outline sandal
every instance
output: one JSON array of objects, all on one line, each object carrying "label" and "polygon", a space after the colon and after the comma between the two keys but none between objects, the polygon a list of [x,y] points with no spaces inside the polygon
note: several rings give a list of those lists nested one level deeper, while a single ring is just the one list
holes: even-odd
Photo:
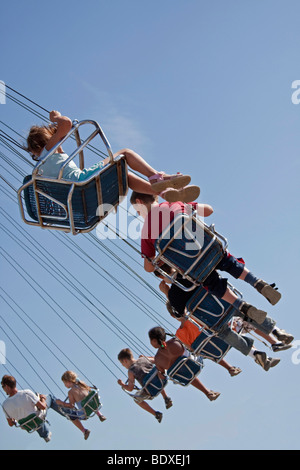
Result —
[{"label": "sandal", "polygon": [[230,370],[229,368],[228,370],[229,373],[232,377],[237,375],[243,371],[240,368],[233,366],[231,368],[230,366]]},{"label": "sandal", "polygon": [[167,189],[161,193],[160,192],[160,197],[161,197],[170,203],[180,201],[186,203],[192,202],[196,200],[199,196],[200,192],[200,188],[199,187],[194,185],[190,185],[180,189],[173,189],[171,188]]},{"label": "sandal", "polygon": [[173,175],[167,175],[164,173],[158,173],[148,178],[151,185],[151,187],[155,192],[159,193],[164,190],[171,187],[174,188],[181,188],[189,184],[192,178],[188,175],[184,175],[178,172],[177,174]]},{"label": "sandal", "polygon": [[168,409],[173,406],[173,403],[171,398],[170,397],[166,397],[165,402],[166,409]]},{"label": "sandal", "polygon": [[211,390],[207,395],[207,398],[211,401],[213,401],[217,399],[220,395],[220,393],[219,392],[215,392]]}]

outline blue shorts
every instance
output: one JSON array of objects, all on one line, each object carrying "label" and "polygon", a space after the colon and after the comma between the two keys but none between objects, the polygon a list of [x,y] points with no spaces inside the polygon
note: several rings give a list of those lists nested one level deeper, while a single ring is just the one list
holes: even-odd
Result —
[{"label": "blue shorts", "polygon": [[227,289],[227,279],[220,276],[217,270],[225,271],[232,275],[236,279],[240,277],[244,269],[245,264],[242,258],[236,258],[226,251],[223,258],[216,267],[214,271],[209,275],[203,283],[203,286],[207,288],[209,292],[219,298],[223,297]]}]

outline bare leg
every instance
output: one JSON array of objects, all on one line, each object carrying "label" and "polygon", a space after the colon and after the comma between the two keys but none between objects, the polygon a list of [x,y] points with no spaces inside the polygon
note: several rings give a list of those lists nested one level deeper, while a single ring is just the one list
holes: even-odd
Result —
[{"label": "bare leg", "polygon": [[114,153],[114,157],[123,154],[129,167],[133,170],[147,177],[153,176],[159,172],[153,168],[138,154],[132,150],[130,149],[126,149],[126,148],[119,151],[115,154]]},{"label": "bare leg", "polygon": [[[154,196],[158,195],[170,202],[179,201],[187,202],[194,201],[199,196],[200,188],[197,186],[192,186],[186,187],[189,183],[191,178],[187,175],[182,175],[178,174],[167,180],[156,182],[149,182],[131,172],[128,172],[128,184],[130,189],[139,193],[154,195]],[[117,152],[113,157],[123,154],[130,169],[148,178],[158,175],[158,171],[150,166],[141,156],[132,150],[126,148]],[[164,174],[164,178],[167,178],[171,175]],[[167,189],[166,193],[161,193]]]},{"label": "bare leg", "polygon": [[153,415],[155,416],[156,415],[156,411],[152,408],[150,406],[147,402],[143,401],[143,402],[137,404],[141,407],[141,408]]},{"label": "bare leg", "polygon": [[151,184],[147,181],[136,175],[130,172],[128,172],[128,184],[130,189],[139,193],[148,194],[154,195],[154,196],[158,195],[158,193],[153,191]]},{"label": "bare leg", "polygon": [[247,275],[249,272],[249,271],[245,266],[243,270],[243,271],[240,276],[239,278],[240,280],[244,280]]},{"label": "bare leg", "polygon": [[243,371],[239,368],[238,367],[232,366],[227,362],[223,359],[220,362],[219,360],[219,365],[220,365],[226,369],[232,377],[233,376],[238,375],[238,374]]},{"label": "bare leg", "polygon": [[225,369],[229,371],[231,368],[232,370],[232,366],[223,359],[218,363],[218,364],[225,368]]},{"label": "bare leg", "polygon": [[213,392],[213,391],[206,388],[198,378],[195,378],[191,383],[192,387],[193,386],[202,392],[211,400],[215,400],[220,394],[221,393],[215,392]]},{"label": "bare leg", "polygon": [[227,302],[232,305],[238,298],[228,287],[222,299],[223,300]]},{"label": "bare leg", "polygon": [[84,433],[86,430],[82,424],[80,420],[77,419],[71,422],[78,428],[78,429]]},{"label": "bare leg", "polygon": [[256,334],[257,334],[262,337],[268,342],[272,345],[277,343],[279,341],[274,339],[276,338],[274,338],[270,335],[266,335],[266,334],[259,330],[254,330]]}]

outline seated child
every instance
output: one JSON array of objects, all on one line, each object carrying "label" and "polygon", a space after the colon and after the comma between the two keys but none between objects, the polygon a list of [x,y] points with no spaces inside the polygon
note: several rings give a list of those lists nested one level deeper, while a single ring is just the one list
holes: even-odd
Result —
[{"label": "seated child", "polygon": [[[132,352],[129,348],[124,348],[126,349],[122,349],[118,355],[118,359],[125,368],[128,369],[128,382],[126,385],[120,378],[117,383],[124,389],[130,392],[134,389],[135,381],[136,379],[142,387],[143,385],[143,380],[146,375],[153,369],[153,358],[150,358],[142,356],[137,359],[135,359]],[[155,416],[159,423],[161,422],[163,415],[161,412],[155,410],[147,403],[143,400],[135,400],[138,405],[143,409],[151,414]],[[171,398],[167,396],[165,390],[162,390],[161,393],[164,399],[165,403],[167,409],[172,406],[172,402]]]}]

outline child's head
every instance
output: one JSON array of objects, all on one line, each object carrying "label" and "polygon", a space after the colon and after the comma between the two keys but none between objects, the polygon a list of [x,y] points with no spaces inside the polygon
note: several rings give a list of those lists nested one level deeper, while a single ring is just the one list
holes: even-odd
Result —
[{"label": "child's head", "polygon": [[129,367],[129,366],[134,358],[132,351],[128,348],[125,348],[121,350],[118,355],[118,359],[124,367]]},{"label": "child's head", "polygon": [[172,317],[177,319],[178,320],[185,318],[186,315],[185,314],[183,315],[178,312],[174,308],[169,301],[166,302],[166,307],[168,311]]},{"label": "child's head", "polygon": [[72,371],[68,370],[62,375],[61,379],[64,383],[64,385],[68,388],[70,388],[76,384],[83,388],[88,388],[90,387],[83,382],[79,380],[76,373]]},{"label": "child's head", "polygon": [[133,190],[130,198],[130,202],[138,214],[144,218],[146,218],[148,211],[152,207],[150,206],[159,200],[156,196],[149,194],[139,193]]},{"label": "child's head", "polygon": [[140,203],[145,203],[143,204],[151,203],[151,204],[155,202],[157,199],[157,197],[153,195],[149,194],[139,193],[133,190],[130,199],[130,203],[133,205]]},{"label": "child's head", "polygon": [[165,347],[166,334],[165,330],[161,327],[155,327],[151,329],[150,329],[148,333],[151,345],[156,348],[161,348]]},{"label": "child's head", "polygon": [[37,159],[33,157],[38,157],[45,146],[52,136],[55,134],[57,127],[56,125],[50,125],[48,126],[32,126],[29,132],[27,139],[27,146],[24,147],[25,150],[32,154],[33,159]]}]

